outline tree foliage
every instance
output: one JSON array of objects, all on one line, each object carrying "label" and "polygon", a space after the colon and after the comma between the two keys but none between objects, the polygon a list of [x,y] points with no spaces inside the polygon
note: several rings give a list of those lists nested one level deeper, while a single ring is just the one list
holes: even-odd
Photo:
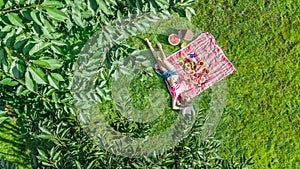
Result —
[{"label": "tree foliage", "polygon": [[[13,1],[5,0],[0,2],[0,69],[0,107],[1,111],[0,118],[0,123],[7,119],[7,115],[16,117],[18,126],[22,133],[21,137],[25,139],[30,152],[32,167],[75,168],[118,168],[122,167],[131,168],[153,167],[160,168],[170,168],[174,167],[185,168],[193,168],[197,166],[205,167],[221,167],[224,161],[215,155],[218,143],[214,141],[197,142],[197,131],[193,131],[192,136],[182,142],[177,148],[157,157],[138,159],[130,159],[114,155],[100,148],[87,135],[83,129],[73,103],[74,99],[71,93],[72,78],[79,54],[87,40],[96,32],[111,24],[110,21],[145,13],[159,14],[161,12],[177,14],[181,16],[186,16],[189,20],[194,12],[191,5],[193,0],[102,0],[89,0],[73,1],[69,0],[59,1],[51,0]],[[102,78],[99,98],[103,100],[107,99],[105,93],[108,89],[103,87],[108,75],[98,74]],[[12,166],[2,159],[0,167]],[[144,21],[145,26],[148,21]]]}]

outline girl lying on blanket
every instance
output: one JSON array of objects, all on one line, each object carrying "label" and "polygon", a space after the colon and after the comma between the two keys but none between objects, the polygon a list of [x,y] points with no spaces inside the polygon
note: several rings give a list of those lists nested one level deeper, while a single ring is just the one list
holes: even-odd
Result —
[{"label": "girl lying on blanket", "polygon": [[[177,104],[178,103],[182,105],[184,101],[186,103],[190,101],[188,96],[184,94],[187,89],[183,80],[179,79],[178,73],[175,67],[167,60],[164,52],[160,43],[157,43],[157,47],[158,47],[162,56],[162,60],[154,50],[151,44],[147,38],[145,38],[145,40],[150,49],[151,52],[156,61],[157,65],[164,80],[168,83],[168,87],[171,93],[172,97],[172,107],[174,110],[178,110],[182,107],[178,107]],[[181,103],[179,103],[179,100],[181,100]]]}]

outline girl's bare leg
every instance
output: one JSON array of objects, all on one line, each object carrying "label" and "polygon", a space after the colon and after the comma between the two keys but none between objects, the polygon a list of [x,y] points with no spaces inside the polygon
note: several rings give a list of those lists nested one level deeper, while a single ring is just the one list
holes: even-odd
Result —
[{"label": "girl's bare leg", "polygon": [[175,67],[166,59],[164,59],[163,62],[164,66],[169,70],[170,70],[170,71],[175,69]]},{"label": "girl's bare leg", "polygon": [[158,41],[157,46],[159,49],[163,58],[164,61],[166,58],[165,54],[162,48],[162,46]]},{"label": "girl's bare leg", "polygon": [[151,43],[146,37],[145,40],[152,54],[156,61],[157,63],[159,58],[156,52],[153,48]]},{"label": "girl's bare leg", "polygon": [[175,68],[167,59],[160,43],[157,43],[157,45],[163,58],[162,62],[167,69],[170,70],[174,70]]},{"label": "girl's bare leg", "polygon": [[149,47],[152,54],[156,61],[157,65],[158,65],[160,70],[162,71],[166,70],[165,65],[164,67],[164,62],[159,57],[156,52],[153,48],[151,43],[146,37],[145,40],[148,46]]},{"label": "girl's bare leg", "polygon": [[159,66],[160,71],[165,71],[166,69],[164,65],[162,60],[159,58],[158,58],[157,62],[158,68]]}]

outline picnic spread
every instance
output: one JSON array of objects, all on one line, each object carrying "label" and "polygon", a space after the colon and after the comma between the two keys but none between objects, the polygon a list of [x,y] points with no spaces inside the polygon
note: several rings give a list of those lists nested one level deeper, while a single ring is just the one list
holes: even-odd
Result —
[{"label": "picnic spread", "polygon": [[[159,58],[156,53],[152,51],[152,53],[157,60],[157,63],[154,67],[155,71],[163,77],[165,81],[169,91],[172,97],[172,105],[173,109],[180,109],[187,105],[191,100],[202,92],[223,79],[234,72],[236,70],[231,63],[227,58],[221,49],[216,43],[214,37],[210,34],[206,32],[201,34],[188,44],[183,45],[181,49],[167,57]],[[192,32],[188,30],[178,31],[178,36],[181,38],[185,38],[191,41]],[[161,52],[164,57],[164,54],[160,44],[158,43],[157,45]],[[147,43],[151,50],[153,49],[150,42],[146,39]]]}]

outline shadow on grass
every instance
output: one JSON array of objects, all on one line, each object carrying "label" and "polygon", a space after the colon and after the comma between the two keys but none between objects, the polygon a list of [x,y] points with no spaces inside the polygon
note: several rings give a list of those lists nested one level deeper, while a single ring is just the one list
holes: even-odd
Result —
[{"label": "shadow on grass", "polygon": [[158,39],[159,42],[163,44],[169,45],[168,40],[168,36],[166,35],[159,34],[157,39]]},{"label": "shadow on grass", "polygon": [[2,157],[6,161],[12,164],[14,164],[23,168],[28,168],[26,167],[30,166],[31,161],[26,149],[25,141],[20,138],[20,131],[18,131],[17,127],[12,120],[7,120],[1,124],[0,127],[0,160]]}]

